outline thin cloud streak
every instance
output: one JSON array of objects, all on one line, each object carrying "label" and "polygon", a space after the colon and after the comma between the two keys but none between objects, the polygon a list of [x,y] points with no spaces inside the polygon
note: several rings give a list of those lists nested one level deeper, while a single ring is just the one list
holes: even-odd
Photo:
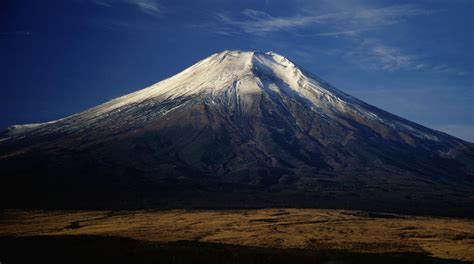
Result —
[{"label": "thin cloud streak", "polygon": [[143,12],[150,15],[158,15],[161,11],[159,7],[157,2],[153,0],[127,0],[126,2],[132,5],[134,5],[136,6]]},{"label": "thin cloud streak", "polygon": [[156,0],[90,0],[95,4],[104,7],[111,8],[113,7],[117,4],[126,4],[134,6],[144,13],[152,16],[156,16],[160,15],[162,10],[160,6]]},{"label": "thin cloud streak", "polygon": [[435,11],[429,10],[425,10],[413,5],[396,5],[380,8],[362,9],[354,10],[350,12],[346,11],[316,15],[298,15],[286,17],[275,17],[265,12],[251,9],[246,9],[241,12],[242,19],[235,19],[223,13],[217,13],[216,16],[221,22],[229,26],[229,33],[238,33],[243,32],[258,35],[262,35],[266,33],[287,30],[291,30],[317,24],[328,26],[334,30],[331,32],[317,34],[322,36],[355,35],[361,31],[374,30],[382,26],[390,25],[402,22],[411,17],[433,14]]},{"label": "thin cloud streak", "polygon": [[[264,33],[292,29],[296,27],[301,27],[315,22],[317,20],[312,17],[302,17],[280,18],[276,18],[264,12],[253,10],[245,10],[241,13],[252,20],[243,20],[241,21],[235,20],[224,14],[219,13],[215,15],[220,21],[230,26],[234,26],[246,33],[260,35]],[[235,33],[235,29],[228,27],[229,33]]]},{"label": "thin cloud streak", "polygon": [[406,19],[412,17],[424,15],[429,15],[437,12],[433,10],[427,10],[419,8],[414,5],[405,4],[407,5],[397,5],[391,6],[375,9],[368,9],[357,11],[356,12],[353,19],[353,22],[358,23],[363,22],[368,24],[385,25],[389,25],[398,23],[402,22]]},{"label": "thin cloud streak", "polygon": [[347,31],[342,31],[328,32],[316,34],[316,36],[354,36],[358,34],[362,30],[345,30]]},{"label": "thin cloud streak", "polygon": [[100,6],[107,7],[111,7],[113,6],[109,3],[101,0],[92,0],[93,3]]},{"label": "thin cloud streak", "polygon": [[403,53],[401,50],[381,44],[379,41],[372,39],[366,39],[358,46],[344,54],[344,58],[361,67],[362,68],[373,70],[382,70],[392,72],[396,70],[416,68],[415,67],[420,64],[413,65],[416,59],[415,56]]},{"label": "thin cloud streak", "polygon": [[453,67],[446,65],[432,65],[428,63],[420,62],[421,59],[415,55],[407,53],[401,49],[385,45],[378,40],[374,39],[364,39],[359,45],[343,53],[343,57],[347,60],[363,69],[372,70],[381,70],[391,72],[402,70],[412,70],[437,73],[455,74],[459,76],[465,76],[469,75],[469,72],[459,70]]}]

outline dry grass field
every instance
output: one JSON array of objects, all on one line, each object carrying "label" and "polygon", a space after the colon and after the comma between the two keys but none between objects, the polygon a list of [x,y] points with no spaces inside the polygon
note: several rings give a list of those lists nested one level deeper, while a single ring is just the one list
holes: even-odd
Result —
[{"label": "dry grass field", "polygon": [[136,240],[158,242],[185,241],[207,242],[267,248],[331,249],[353,252],[379,253],[410,252],[424,253],[438,258],[474,261],[474,220],[468,219],[433,217],[424,217],[342,210],[310,209],[264,209],[260,210],[179,210],[157,211],[152,210],[140,211],[53,211],[31,210],[5,210],[1,213],[0,224],[0,237],[11,237],[85,235],[124,237]]}]

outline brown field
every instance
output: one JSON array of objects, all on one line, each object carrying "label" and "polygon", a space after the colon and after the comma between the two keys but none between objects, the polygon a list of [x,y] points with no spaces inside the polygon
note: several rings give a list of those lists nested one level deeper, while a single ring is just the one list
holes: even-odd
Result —
[{"label": "brown field", "polygon": [[331,249],[355,252],[378,253],[409,252],[424,253],[441,258],[474,261],[474,220],[457,218],[425,217],[363,212],[359,211],[315,209],[264,209],[262,210],[179,210],[157,211],[152,210],[134,211],[54,211],[32,210],[5,210],[1,213],[0,224],[0,237],[11,237],[85,235],[122,237],[145,241],[166,242],[183,240],[271,248]]}]

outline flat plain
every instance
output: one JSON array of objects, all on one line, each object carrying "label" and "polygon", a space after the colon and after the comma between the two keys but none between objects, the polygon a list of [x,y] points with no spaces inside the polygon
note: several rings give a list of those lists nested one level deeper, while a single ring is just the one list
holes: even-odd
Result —
[{"label": "flat plain", "polygon": [[2,210],[0,220],[0,237],[55,237],[72,236],[117,237],[149,242],[170,243],[182,241],[277,249],[334,250],[361,253],[418,253],[446,260],[474,261],[474,219],[415,216],[344,210],[316,209],[299,209],[277,208],[256,210],[163,210],[115,211],[9,210]]}]

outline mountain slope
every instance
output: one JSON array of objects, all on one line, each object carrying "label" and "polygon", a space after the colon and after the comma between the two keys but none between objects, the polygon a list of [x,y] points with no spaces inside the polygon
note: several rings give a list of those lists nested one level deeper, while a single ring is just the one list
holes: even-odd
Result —
[{"label": "mountain slope", "polygon": [[[472,144],[408,121],[367,104],[336,89],[278,54],[272,53],[226,51],[208,57],[180,73],[149,87],[63,119],[43,124],[13,126],[2,133],[0,141],[0,170],[5,191],[26,189],[30,192],[56,194],[63,191],[80,201],[87,200],[79,194],[87,189],[92,196],[112,192],[138,193],[138,200],[157,201],[173,205],[177,200],[184,205],[192,203],[205,205],[217,195],[227,204],[229,199],[238,206],[248,205],[248,201],[256,201],[264,206],[269,203],[311,206],[339,203],[355,205],[375,201],[385,204],[390,202],[405,204],[451,202],[473,206],[474,148]],[[98,198],[92,203],[98,203],[104,199]],[[153,198],[145,195],[148,189]]]}]

